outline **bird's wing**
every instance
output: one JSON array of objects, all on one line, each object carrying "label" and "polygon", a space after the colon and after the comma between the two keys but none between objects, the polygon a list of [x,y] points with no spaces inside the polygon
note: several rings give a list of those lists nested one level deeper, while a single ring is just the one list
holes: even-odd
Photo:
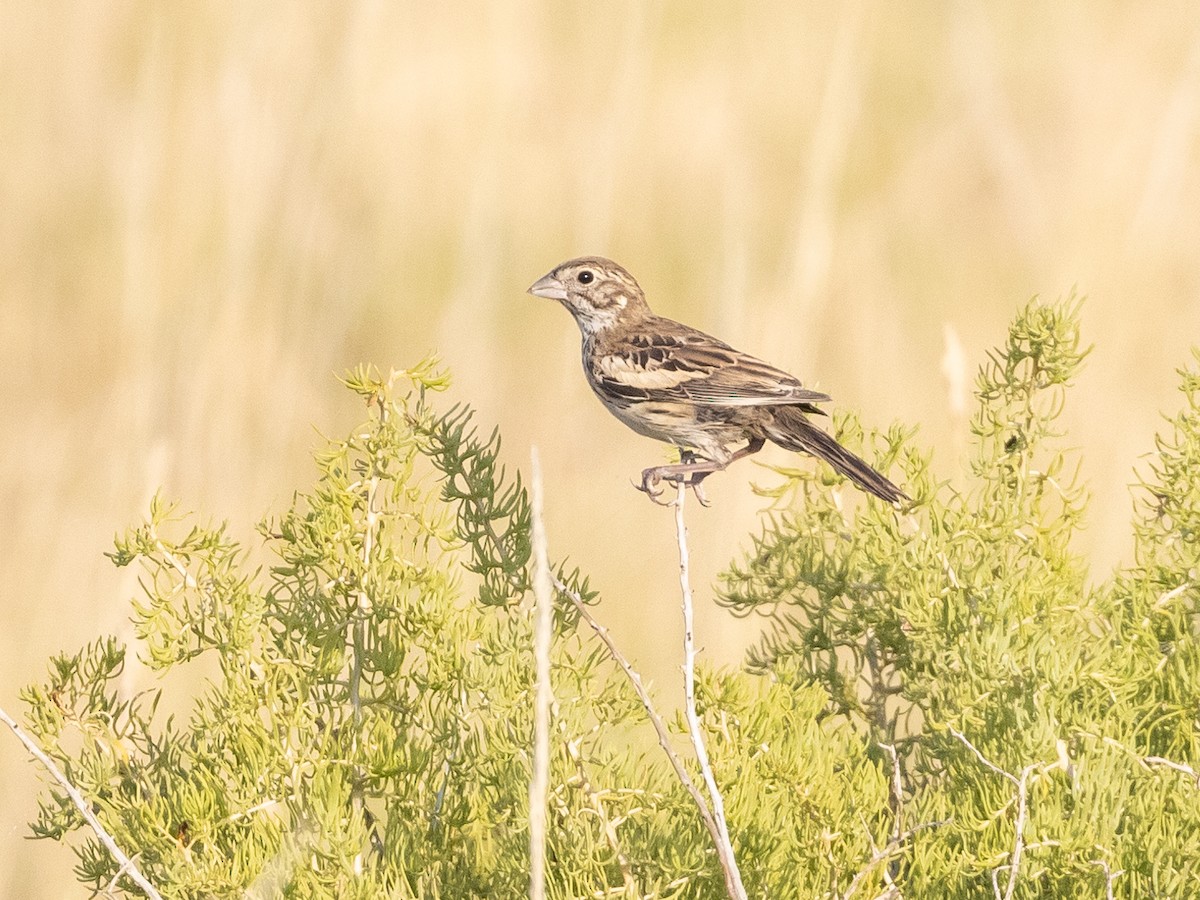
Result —
[{"label": "bird's wing", "polygon": [[601,388],[619,396],[637,400],[677,400],[719,406],[794,405],[825,402],[831,399],[828,395],[807,389],[794,377],[766,363],[742,353],[714,338],[672,322],[670,328],[649,328],[612,342],[593,358],[593,377]]}]

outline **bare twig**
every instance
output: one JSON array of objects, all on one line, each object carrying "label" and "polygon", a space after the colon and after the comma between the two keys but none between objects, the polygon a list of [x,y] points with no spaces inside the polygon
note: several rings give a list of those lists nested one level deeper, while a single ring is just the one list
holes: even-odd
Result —
[{"label": "bare twig", "polygon": [[[901,836],[903,832],[904,807],[903,800],[903,781],[901,764],[894,744],[887,744],[878,741],[878,746],[890,755],[892,770],[890,789],[890,804],[893,817],[893,828],[889,843],[895,843],[899,845]],[[895,866],[889,861],[884,870],[884,877],[888,887],[894,887]]]},{"label": "bare twig", "polygon": [[181,577],[186,587],[193,589],[198,586],[197,580],[187,569],[184,565],[166,546],[162,540],[158,538],[156,528],[152,525],[150,529],[151,535],[155,541],[155,546],[167,562]]},{"label": "bare twig", "polygon": [[[625,673],[647,713],[658,740],[676,775],[695,803],[705,826],[717,850],[730,896],[738,900],[743,900],[746,895],[733,855],[722,810],[719,824],[707,800],[685,768],[679,755],[672,745],[668,729],[662,717],[657,711],[640,675],[616,645],[607,628],[597,621],[579,594],[555,577],[553,583],[556,590],[573,604],[580,616],[603,642],[610,656]],[[677,509],[677,520],[680,524],[681,584],[685,592],[685,656],[690,655],[686,667],[691,716],[695,719],[694,696],[694,646],[692,642],[691,593],[687,575],[687,545],[682,523],[682,506]],[[707,784],[713,776],[705,753],[701,765]],[[720,795],[713,780],[709,788],[720,803]]]},{"label": "bare twig", "polygon": [[1028,785],[1030,777],[1040,766],[1034,765],[1028,765],[1022,770],[1018,783],[1018,801],[1016,821],[1014,826],[1015,836],[1014,845],[1011,857],[1011,862],[1009,878],[1003,900],[1010,900],[1013,895],[1021,859],[1025,848],[1024,831],[1028,816]]},{"label": "bare twig", "polygon": [[1148,769],[1156,766],[1166,768],[1187,776],[1194,783],[1196,787],[1200,789],[1200,774],[1192,766],[1160,756],[1143,756],[1120,742],[1110,737],[1097,735],[1086,731],[1079,731],[1080,735],[1100,741],[1105,744],[1120,750],[1131,757],[1144,767]]},{"label": "bare twig", "polygon": [[1195,585],[1191,582],[1184,582],[1184,583],[1161,595],[1153,606],[1154,611],[1160,611],[1170,604],[1171,601],[1183,594]]},{"label": "bare twig", "polygon": [[543,501],[540,462],[537,450],[535,446],[531,450],[531,495],[533,574],[533,588],[535,600],[534,645],[536,695],[534,725],[533,771],[529,789],[530,845],[530,900],[542,900],[545,896],[545,870],[550,750],[549,746],[550,714],[552,701],[551,678],[551,643],[553,620],[553,606],[552,579],[548,561],[547,542],[542,515]]},{"label": "bare twig", "polygon": [[[994,893],[998,900],[1011,900],[1014,893],[1021,860],[1025,849],[1024,830],[1028,815],[1028,785],[1031,775],[1043,766],[1039,764],[1032,764],[1025,767],[1019,777],[1007,772],[988,760],[962,732],[948,726],[950,733],[972,751],[981,763],[987,768],[1011,782],[1017,789],[1017,806],[1014,845],[1010,855],[1010,864],[1006,867],[997,867],[992,874]],[[1005,890],[1001,893],[998,880],[998,874],[1001,868],[1007,868],[1009,875]]]},{"label": "bare twig", "polygon": [[1200,776],[1193,767],[1159,756],[1146,756],[1142,761],[1148,766],[1161,766],[1186,775],[1195,782],[1196,786],[1200,788]]},{"label": "bare twig", "polygon": [[903,777],[901,764],[895,745],[877,742],[878,746],[888,754],[891,760],[890,796],[889,802],[893,815],[892,835],[882,848],[876,846],[868,828],[868,839],[872,846],[872,855],[862,869],[857,872],[841,899],[849,900],[878,865],[885,862],[889,864],[882,874],[887,887],[883,893],[876,895],[875,900],[901,896],[899,887],[894,880],[895,873],[890,870],[890,863],[917,833],[926,829],[940,827],[949,823],[950,819],[919,824],[908,830],[903,829]]},{"label": "bare twig", "polygon": [[1118,870],[1114,872],[1106,861],[1100,860],[1093,860],[1092,864],[1102,868],[1105,876],[1106,900],[1114,900],[1114,883],[1115,879],[1124,873],[1124,870]]},{"label": "bare twig", "polygon": [[578,593],[556,578],[553,583],[557,591],[572,602],[579,614],[605,645],[611,658],[618,664],[632,685],[640,700],[656,733],[660,745],[664,751],[676,775],[696,804],[706,828],[715,842],[719,841],[720,833],[706,800],[685,768],[679,755],[672,745],[665,721],[657,711],[640,675],[617,647],[608,630],[595,619]]},{"label": "bare twig", "polygon": [[734,854],[725,816],[723,799],[712,771],[695,701],[695,650],[693,628],[693,601],[689,572],[689,559],[684,512],[687,485],[682,481],[678,484],[675,505],[675,517],[680,564],[680,580],[684,629],[684,658],[685,714],[694,749],[708,792],[719,835],[717,849],[725,876],[727,890],[731,898],[745,898],[746,894]]},{"label": "bare twig", "polygon": [[999,866],[991,870],[991,879],[994,896],[999,900],[1002,896],[999,880],[1000,871],[1005,867]]},{"label": "bare twig", "polygon": [[[362,574],[356,598],[356,608],[349,625],[349,638],[352,655],[348,680],[348,693],[352,711],[353,731],[352,741],[356,755],[362,730],[363,716],[361,689],[363,677],[363,668],[367,652],[367,638],[366,619],[372,612],[371,562],[374,554],[379,522],[377,503],[380,481],[377,465],[373,458],[371,475],[366,484],[366,513],[363,527],[362,562]],[[372,817],[366,807],[364,787],[365,771],[361,765],[354,765],[354,783],[351,789],[351,805],[356,814],[362,817],[369,831],[371,847],[382,850],[382,842]],[[362,871],[364,856],[361,850],[355,857],[353,863],[356,874]],[[388,414],[386,404],[379,402],[381,422],[386,421]]]},{"label": "bare twig", "polygon": [[6,711],[0,708],[0,720],[5,723],[33,756],[37,758],[66,792],[87,823],[120,867],[119,872],[125,872],[151,900],[162,900],[161,896],[140,871],[131,858],[124,853],[94,814],[88,802],[52,760]]},{"label": "bare twig", "polygon": [[893,840],[898,840],[903,832],[903,782],[901,765],[895,745],[877,742],[878,746],[888,754],[891,760],[892,766],[890,789],[894,820],[892,836]]},{"label": "bare twig", "polygon": [[276,799],[270,799],[254,805],[244,810],[229,815],[224,821],[229,823],[252,816],[259,812],[281,805],[280,801]]},{"label": "bare twig", "polygon": [[111,878],[103,891],[102,896],[109,898],[116,898],[114,892],[121,877],[125,875],[127,871],[126,866],[122,866]]},{"label": "bare twig", "polygon": [[631,862],[621,846],[617,829],[625,817],[610,818],[604,803],[604,794],[591,783],[581,751],[582,738],[576,738],[567,742],[566,751],[575,764],[580,787],[587,799],[590,808],[599,819],[606,841],[618,864],[622,875],[621,897],[642,897],[643,893],[638,887]]},{"label": "bare twig", "polygon": [[[941,827],[949,823],[950,818],[926,823],[922,823],[892,838],[881,848],[877,848],[864,866],[854,877],[842,896],[842,900],[849,900],[862,885],[863,881],[868,877],[876,866],[895,857],[916,834],[923,830]],[[899,896],[899,888],[889,880],[887,891],[876,897]]]},{"label": "bare twig", "polygon": [[1015,785],[1019,787],[1019,781],[1017,777],[999,767],[987,759],[964,734],[953,727],[947,726],[950,733],[970,750],[985,767],[1008,780]]}]

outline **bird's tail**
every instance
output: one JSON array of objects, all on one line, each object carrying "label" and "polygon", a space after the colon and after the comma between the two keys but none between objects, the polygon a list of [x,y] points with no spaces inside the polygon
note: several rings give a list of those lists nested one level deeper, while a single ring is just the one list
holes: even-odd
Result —
[{"label": "bird's tail", "polygon": [[791,406],[778,406],[773,409],[774,415],[767,427],[767,434],[773,442],[789,450],[808,453],[825,461],[865,491],[889,503],[909,498],[904,492],[863,460],[843,447],[831,436],[811,423],[799,409]]}]

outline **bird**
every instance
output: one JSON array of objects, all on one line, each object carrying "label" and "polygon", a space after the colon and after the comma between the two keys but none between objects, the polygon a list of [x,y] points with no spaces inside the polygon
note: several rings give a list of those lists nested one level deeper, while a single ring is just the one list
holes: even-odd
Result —
[{"label": "bird", "polygon": [[768,440],[790,451],[805,452],[826,462],[865,492],[891,504],[910,498],[897,486],[810,421],[809,416],[826,414],[816,404],[830,402],[831,396],[804,387],[797,378],[697,329],[653,313],[639,284],[628,271],[610,259],[592,255],[565,261],[528,287],[528,294],[557,301],[571,313],[581,332],[583,369],[591,389],[613,415],[637,433],[677,446],[681,462],[644,469],[638,488],[657,501],[663,480],[693,487],[702,503],[708,504],[699,486],[705,477],[761,450]]}]

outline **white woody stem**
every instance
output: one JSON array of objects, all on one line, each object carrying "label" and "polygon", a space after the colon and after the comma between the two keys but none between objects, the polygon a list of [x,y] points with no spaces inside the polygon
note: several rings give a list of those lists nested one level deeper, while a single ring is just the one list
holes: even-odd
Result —
[{"label": "white woody stem", "polygon": [[615,644],[607,628],[594,618],[578,593],[556,578],[553,585],[564,596],[571,601],[582,618],[606,646],[610,656],[621,668],[634,688],[655,730],[660,745],[664,751],[676,775],[696,804],[706,828],[716,844],[720,844],[720,832],[704,797],[687,771],[679,755],[672,745],[669,732],[664,720],[657,711],[640,675]]},{"label": "white woody stem", "polygon": [[78,790],[66,777],[53,761],[5,710],[0,709],[0,719],[9,727],[30,753],[42,763],[52,776],[66,792],[97,837],[120,866],[119,873],[127,874],[151,900],[162,900],[161,896],[140,871],[130,857],[124,853],[94,814],[90,805]]},{"label": "white woody stem", "polygon": [[[701,751],[701,767],[711,794],[715,796],[721,812],[719,823],[705,797],[691,777],[673,746],[666,723],[655,708],[651,697],[640,675],[620,650],[606,627],[596,620],[578,592],[573,590],[559,579],[552,576],[553,587],[571,602],[583,620],[604,644],[611,658],[617,663],[631,683],[649,718],[660,744],[680,782],[696,804],[702,820],[717,850],[724,875],[728,894],[734,900],[743,900],[747,897],[734,856],[723,814],[723,805],[712,775],[702,737],[697,728],[690,728],[694,743],[698,738]],[[688,561],[685,531],[680,526],[681,582],[685,590],[685,611],[687,636],[685,652],[688,656],[687,684],[691,717],[688,722],[698,722],[694,706],[694,652],[691,619],[691,593],[687,571]],[[541,511],[539,503],[532,508],[534,522],[540,521]],[[678,513],[678,521],[682,523],[682,509]]]},{"label": "white woody stem", "polygon": [[535,446],[531,450],[531,498],[533,569],[533,589],[535,597],[534,641],[536,699],[534,725],[533,771],[529,789],[530,841],[530,900],[542,900],[546,897],[545,872],[550,755],[550,717],[553,698],[551,687],[551,645],[553,621],[553,597],[552,578],[549,566],[546,535],[542,515],[543,500],[540,461],[537,450]]},{"label": "white woody stem", "polygon": [[975,755],[982,765],[1009,781],[1017,790],[1017,811],[1014,829],[1015,834],[1013,848],[1010,854],[1007,885],[1002,895],[999,886],[999,872],[1003,867],[997,867],[992,874],[994,893],[997,900],[1012,900],[1025,847],[1024,831],[1028,816],[1028,787],[1030,779],[1039,766],[1030,764],[1024,768],[1019,777],[1001,768],[986,758],[978,748],[961,732],[947,725],[949,732]]},{"label": "white woody stem", "polygon": [[678,485],[675,506],[675,518],[680,562],[679,566],[684,630],[684,655],[685,713],[689,732],[710,798],[713,817],[717,827],[717,851],[724,871],[727,891],[733,900],[744,900],[747,896],[736,861],[725,817],[723,800],[712,771],[695,702],[695,654],[693,616],[693,601],[689,572],[689,556],[684,515],[684,503],[687,487],[682,479]]}]

